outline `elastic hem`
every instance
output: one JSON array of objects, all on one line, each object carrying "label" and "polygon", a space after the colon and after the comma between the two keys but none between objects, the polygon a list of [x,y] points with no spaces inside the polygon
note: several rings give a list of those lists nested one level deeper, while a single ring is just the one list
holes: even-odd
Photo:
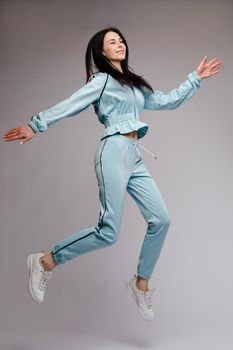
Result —
[{"label": "elastic hem", "polygon": [[53,259],[56,264],[57,265],[61,264],[60,263],[57,259],[56,253],[53,249],[51,252],[51,253],[53,257]]},{"label": "elastic hem", "polygon": [[151,277],[146,276],[142,276],[141,274],[137,273],[136,276],[138,276],[144,279],[148,280],[152,277],[150,276]]}]

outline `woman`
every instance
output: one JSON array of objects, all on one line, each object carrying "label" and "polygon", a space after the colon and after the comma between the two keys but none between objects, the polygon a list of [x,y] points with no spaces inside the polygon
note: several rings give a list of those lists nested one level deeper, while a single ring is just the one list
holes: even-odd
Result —
[{"label": "woman", "polygon": [[148,284],[163,245],[164,240],[170,224],[170,218],[164,201],[154,180],[146,168],[138,148],[140,138],[144,137],[149,127],[138,119],[143,109],[172,109],[176,108],[192,97],[199,88],[201,79],[215,75],[220,69],[221,61],[215,58],[207,63],[206,55],[202,60],[196,70],[189,74],[187,80],[177,88],[166,94],[160,91],[154,91],[147,81],[130,70],[128,64],[128,58],[129,52],[127,43],[120,30],[114,27],[109,27],[96,33],[88,43],[86,54],[86,67],[87,79],[85,85],[68,98],[54,106],[33,116],[28,123],[8,131],[3,137],[5,141],[21,140],[21,144],[28,142],[37,133],[45,131],[61,119],[77,115],[92,104],[100,122],[105,125],[105,131],[100,140],[95,154],[94,163],[99,189],[100,210],[98,222],[96,226],[84,229],[68,237],[55,245],[51,251],[46,253],[42,252],[29,255],[27,260],[29,276],[28,288],[33,299],[40,304],[43,300],[47,280],[53,276],[52,270],[58,265],[66,262],[80,255],[100,248],[109,246],[117,241],[120,229],[125,194],[126,190],[135,200],[147,224],[147,229],[142,246],[137,267],[137,273],[126,284],[126,288],[130,295],[135,301],[141,315],[147,320],[153,320],[151,296],[155,289],[149,289]]}]

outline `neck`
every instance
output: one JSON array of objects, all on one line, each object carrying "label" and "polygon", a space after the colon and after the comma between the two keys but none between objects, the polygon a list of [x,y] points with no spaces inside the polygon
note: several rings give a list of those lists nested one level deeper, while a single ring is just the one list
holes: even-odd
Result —
[{"label": "neck", "polygon": [[115,69],[119,70],[122,74],[123,73],[121,65],[121,63],[117,61],[118,62],[111,62],[111,63]]}]

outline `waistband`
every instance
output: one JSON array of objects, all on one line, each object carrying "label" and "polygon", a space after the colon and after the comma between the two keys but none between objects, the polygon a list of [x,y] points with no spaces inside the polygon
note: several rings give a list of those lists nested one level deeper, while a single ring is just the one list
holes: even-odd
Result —
[{"label": "waistband", "polygon": [[132,145],[138,146],[140,147],[148,153],[155,159],[158,159],[152,152],[145,147],[141,145],[141,141],[137,140],[133,140],[133,139],[126,136],[121,135],[123,134],[117,133],[112,135],[106,136],[109,137],[116,137],[116,136],[121,138],[122,139],[126,142]]},{"label": "waistband", "polygon": [[125,140],[127,142],[131,144],[137,145],[138,143],[139,145],[139,141],[137,140],[133,140],[133,139],[126,136],[124,136],[121,134],[114,134],[121,138]]}]

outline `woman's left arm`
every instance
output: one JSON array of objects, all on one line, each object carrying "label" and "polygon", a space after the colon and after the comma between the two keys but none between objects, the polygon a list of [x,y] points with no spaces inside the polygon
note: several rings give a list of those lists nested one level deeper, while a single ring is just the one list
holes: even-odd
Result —
[{"label": "woman's left arm", "polygon": [[154,109],[163,110],[174,109],[180,106],[185,102],[191,98],[198,90],[200,88],[201,80],[202,79],[210,77],[216,74],[220,70],[221,62],[217,57],[206,63],[207,57],[205,56],[200,63],[195,71],[189,73],[188,77],[179,87],[172,90],[166,94],[161,91],[155,91],[152,93],[147,89],[143,88],[143,92],[145,99],[144,109]]}]

